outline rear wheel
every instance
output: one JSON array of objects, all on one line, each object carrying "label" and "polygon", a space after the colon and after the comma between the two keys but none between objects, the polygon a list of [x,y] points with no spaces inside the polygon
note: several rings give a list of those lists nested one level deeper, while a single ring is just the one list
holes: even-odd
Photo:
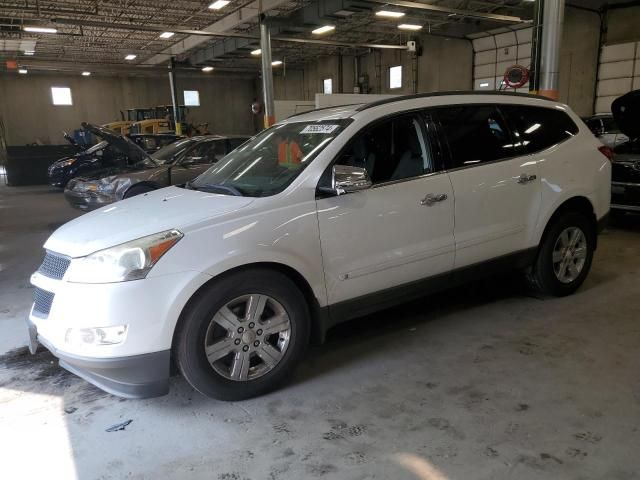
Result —
[{"label": "rear wheel", "polygon": [[574,292],[584,281],[590,269],[595,248],[596,232],[593,224],[587,216],[579,212],[567,212],[560,215],[550,226],[544,236],[540,246],[536,260],[528,275],[529,282],[535,289],[542,293],[557,296],[565,296]]},{"label": "rear wheel", "polygon": [[149,185],[134,185],[126,191],[123,197],[124,199],[129,198],[138,195],[150,192],[151,191],[155,190],[157,189]]},{"label": "rear wheel", "polygon": [[180,370],[189,383],[200,392],[210,397],[225,400],[239,400],[263,394],[277,387],[289,376],[298,363],[308,343],[309,335],[309,315],[304,296],[292,281],[282,273],[266,270],[249,270],[229,275],[212,284],[199,294],[186,311],[178,330],[175,345],[175,355]]}]

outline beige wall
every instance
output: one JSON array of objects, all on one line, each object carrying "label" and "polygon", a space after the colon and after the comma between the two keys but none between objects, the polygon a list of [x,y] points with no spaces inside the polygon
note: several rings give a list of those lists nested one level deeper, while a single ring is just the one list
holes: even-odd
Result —
[{"label": "beige wall", "polygon": [[579,116],[587,116],[593,113],[595,89],[599,51],[600,18],[598,14],[583,10],[566,7],[565,18],[560,56],[560,101],[567,103]]},{"label": "beige wall", "polygon": [[[468,40],[429,36],[424,36],[421,41],[423,46],[423,52],[417,62],[417,93],[425,92],[449,90],[470,90],[472,86],[472,64],[473,54],[471,44]],[[317,92],[322,93],[322,81],[326,78],[332,78],[334,93],[353,93],[354,81],[354,56],[342,56],[342,85],[339,84],[339,56],[321,57],[305,66],[303,70],[288,70],[283,77],[283,72],[276,71],[274,81],[274,90],[275,98],[281,100],[293,99],[312,100]],[[360,74],[368,74],[369,91],[364,93],[386,93],[409,94],[414,93],[413,84],[413,55],[405,51],[393,50],[383,50],[369,53],[359,58]],[[398,89],[390,89],[388,69],[397,65],[403,65],[403,86]]]},{"label": "beige wall", "polygon": [[[25,75],[5,73],[0,75],[0,115],[4,121],[8,145],[21,145],[39,140],[44,143],[58,144],[63,142],[61,130],[71,131],[80,127],[81,122],[86,121],[100,124],[118,120],[120,116],[119,111],[134,107],[153,106],[171,103],[168,76],[150,77],[130,77],[63,75],[29,73]],[[254,79],[215,77],[206,78],[190,77],[178,77],[180,103],[182,103],[182,90],[199,90],[201,107],[189,107],[188,121],[195,123],[209,122],[209,130],[215,133],[253,133],[253,122],[250,106],[254,96]],[[74,106],[52,106],[50,86],[66,86],[71,88]]]}]

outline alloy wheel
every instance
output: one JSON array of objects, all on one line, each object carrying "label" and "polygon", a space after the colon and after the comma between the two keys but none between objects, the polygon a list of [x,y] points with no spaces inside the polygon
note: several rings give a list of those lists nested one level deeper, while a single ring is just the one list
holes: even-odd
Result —
[{"label": "alloy wheel", "polygon": [[554,272],[558,280],[563,283],[568,284],[576,280],[582,271],[586,262],[588,245],[586,236],[580,228],[573,226],[563,230],[556,240],[552,254],[552,259]]}]

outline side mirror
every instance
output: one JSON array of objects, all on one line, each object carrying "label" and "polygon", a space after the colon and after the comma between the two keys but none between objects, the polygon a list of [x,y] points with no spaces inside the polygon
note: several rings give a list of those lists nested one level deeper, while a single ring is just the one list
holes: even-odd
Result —
[{"label": "side mirror", "polygon": [[341,165],[334,165],[332,175],[332,188],[338,195],[367,189],[372,186],[372,182],[365,168]]}]

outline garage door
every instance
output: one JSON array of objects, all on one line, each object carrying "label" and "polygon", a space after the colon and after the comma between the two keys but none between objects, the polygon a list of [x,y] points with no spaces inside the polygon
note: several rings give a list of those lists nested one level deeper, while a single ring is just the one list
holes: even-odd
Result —
[{"label": "garage door", "polygon": [[[474,70],[473,74],[474,90],[498,90],[502,84],[504,73],[508,67],[517,64],[530,68],[531,59],[531,48],[532,28],[527,28],[511,31],[503,31],[472,39],[474,54]],[[516,91],[528,91],[528,83]]]},{"label": "garage door", "polygon": [[595,113],[610,113],[612,100],[634,89],[640,89],[640,41],[620,44],[603,46],[601,50],[598,74]]}]

